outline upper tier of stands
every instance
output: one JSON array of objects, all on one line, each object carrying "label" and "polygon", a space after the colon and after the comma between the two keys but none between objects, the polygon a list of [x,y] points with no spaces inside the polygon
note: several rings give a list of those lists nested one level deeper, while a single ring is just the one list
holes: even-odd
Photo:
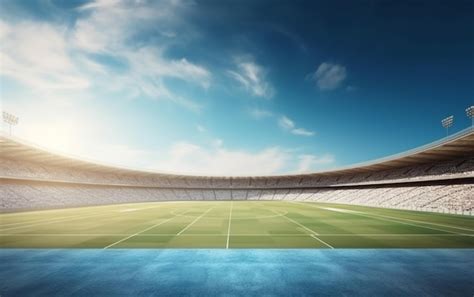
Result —
[{"label": "upper tier of stands", "polygon": [[472,212],[474,205],[474,128],[469,128],[447,138],[410,151],[373,161],[329,171],[295,175],[230,177],[224,176],[197,176],[160,173],[105,165],[48,151],[18,139],[4,135],[0,135],[1,154],[0,159],[0,177],[2,181],[0,210],[13,209],[60,207],[65,206],[146,201],[175,200],[287,200],[328,202],[429,210],[431,211]]}]

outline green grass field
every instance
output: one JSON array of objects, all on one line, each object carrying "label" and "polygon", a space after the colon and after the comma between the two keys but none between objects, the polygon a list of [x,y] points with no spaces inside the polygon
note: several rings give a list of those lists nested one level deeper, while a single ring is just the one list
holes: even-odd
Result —
[{"label": "green grass field", "polygon": [[223,201],[221,202],[166,202],[126,204],[0,214],[0,247],[7,248],[474,248],[474,217],[374,208],[334,204],[264,201]]}]

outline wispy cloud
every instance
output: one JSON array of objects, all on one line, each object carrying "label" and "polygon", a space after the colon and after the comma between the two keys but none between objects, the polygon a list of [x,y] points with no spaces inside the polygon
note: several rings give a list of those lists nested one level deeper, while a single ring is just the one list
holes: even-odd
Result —
[{"label": "wispy cloud", "polygon": [[278,119],[278,125],[284,130],[288,131],[293,134],[295,135],[302,136],[313,136],[315,133],[312,131],[307,130],[303,128],[297,128],[295,122],[286,116],[284,115]]},{"label": "wispy cloud", "polygon": [[116,5],[120,3],[119,0],[96,0],[85,4],[79,7],[79,10],[86,10],[90,9],[99,8],[110,7]]},{"label": "wispy cloud", "polygon": [[274,87],[271,84],[266,78],[267,74],[267,70],[262,66],[254,62],[252,58],[246,57],[239,57],[235,59],[236,70],[228,70],[228,74],[235,80],[241,84],[244,88],[254,96],[258,97],[267,98],[267,99],[273,97],[275,93]]},{"label": "wispy cloud", "polygon": [[191,63],[185,58],[178,60],[168,60],[163,58],[162,54],[163,50],[155,47],[145,47],[135,51],[122,51],[121,56],[126,59],[129,69],[125,75],[120,75],[110,78],[118,81],[116,85],[135,96],[144,96],[153,99],[165,99],[179,104],[192,110],[200,110],[200,103],[193,99],[190,99],[177,94],[174,90],[167,85],[165,81],[166,78],[176,78],[191,84],[196,84],[205,89],[209,88],[211,75],[207,69],[201,66]]},{"label": "wispy cloud", "polygon": [[316,82],[319,89],[324,90],[332,90],[338,88],[343,82],[346,78],[347,75],[345,67],[341,65],[325,62],[320,65],[315,72],[310,75],[310,79]]},{"label": "wispy cloud", "polygon": [[259,120],[260,119],[271,117],[274,115],[273,112],[270,111],[265,109],[257,108],[255,108],[248,110],[249,115],[255,119]]},{"label": "wispy cloud", "polygon": [[307,130],[303,128],[294,128],[296,129],[292,129],[291,132],[292,133],[296,135],[305,136],[313,136],[315,133],[312,131]]},{"label": "wispy cloud", "polygon": [[211,147],[207,147],[188,142],[177,142],[168,151],[165,159],[156,163],[155,169],[191,174],[220,175],[230,176],[263,175],[280,174],[286,172],[300,173],[313,171],[321,169],[333,164],[336,161],[332,155],[324,155],[319,157],[311,154],[299,154],[294,151],[275,146],[265,148],[259,151],[253,152],[242,150],[235,150],[224,146],[221,140],[218,145],[213,144]]},{"label": "wispy cloud", "polygon": [[290,130],[295,128],[295,125],[293,121],[287,117],[282,115],[278,121],[279,126],[284,129],[286,130]]},{"label": "wispy cloud", "polygon": [[298,166],[295,172],[298,173],[306,173],[314,171],[320,169],[322,169],[334,163],[335,159],[333,155],[327,154],[320,156],[319,157],[314,155],[308,154],[303,154],[305,155],[300,155],[298,158]]},{"label": "wispy cloud", "polygon": [[[153,32],[166,33],[161,36],[170,35],[173,29],[186,22],[183,13],[187,10],[188,6],[184,1],[177,0],[171,1],[141,1],[125,0],[121,1],[117,0],[95,0],[81,6],[77,9],[80,14],[79,18],[72,29],[73,33],[71,40],[78,47],[84,50],[95,52],[105,52],[113,54],[116,50],[125,49],[130,47],[135,48],[140,47],[140,44],[134,44],[137,40],[138,35]],[[161,42],[166,42],[167,38],[159,40]]]},{"label": "wispy cloud", "polygon": [[15,24],[10,24],[0,21],[0,42],[2,46],[0,50],[0,54],[2,62],[0,69],[0,73],[16,80],[27,86],[43,91],[66,90],[80,90],[88,88],[91,84],[91,80],[81,72],[73,59],[68,52],[68,45],[62,32],[62,28],[58,28],[44,23],[23,22]]},{"label": "wispy cloud", "polygon": [[240,175],[259,175],[272,174],[283,170],[287,164],[289,157],[288,153],[277,147],[270,147],[254,153],[245,151],[228,149],[223,146],[221,141],[220,143],[211,147],[205,147],[187,142],[178,142],[171,147],[165,159],[156,163],[156,169],[190,174],[225,175],[233,176]]},{"label": "wispy cloud", "polygon": [[[190,98],[174,88],[166,81],[169,77],[207,90],[211,85],[212,75],[205,66],[194,63],[186,57],[172,58],[167,57],[166,53],[172,43],[169,36],[153,42],[135,42],[146,32],[153,30],[170,32],[177,23],[184,21],[180,14],[187,7],[180,1],[154,3],[152,7],[138,1],[123,1],[101,0],[90,2],[78,8],[79,17],[72,27],[67,24],[32,21],[0,22],[0,36],[2,65],[0,73],[13,79],[33,90],[51,93],[60,90],[88,91],[92,95],[98,88],[102,94],[109,91],[111,97],[116,97],[117,93],[122,97],[134,98],[139,97],[171,101],[194,111],[200,110],[202,104],[195,98]],[[117,63],[123,66],[118,68]]]},{"label": "wispy cloud", "polygon": [[[142,96],[154,99],[164,99],[174,102],[192,110],[200,110],[200,103],[193,98],[187,98],[180,95],[165,82],[166,78],[176,78],[191,84],[196,84],[207,90],[211,83],[211,72],[203,66],[191,62],[185,57],[178,59],[170,59],[165,57],[169,45],[175,42],[174,38],[169,42],[170,31],[184,21],[180,12],[188,7],[180,1],[164,2],[156,3],[151,7],[145,3],[133,1],[108,1],[96,1],[80,8],[90,10],[88,17],[80,19],[75,26],[73,38],[77,47],[89,52],[106,54],[115,59],[121,60],[128,68],[126,72],[120,74],[110,71],[108,77],[103,78],[109,81],[116,81],[115,85],[133,97]],[[167,32],[166,36],[155,42],[137,46],[132,40],[147,31],[152,30]]]}]

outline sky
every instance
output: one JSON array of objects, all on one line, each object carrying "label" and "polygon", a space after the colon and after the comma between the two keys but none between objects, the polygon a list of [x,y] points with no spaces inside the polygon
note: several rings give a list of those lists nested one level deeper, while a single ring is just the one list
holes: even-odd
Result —
[{"label": "sky", "polygon": [[404,151],[443,138],[446,134],[440,123],[441,119],[454,114],[455,121],[450,133],[464,129],[470,125],[464,109],[474,104],[474,1],[230,1],[171,0],[167,1],[129,1],[107,0],[85,1],[20,1],[0,0],[0,87],[1,109],[19,117],[19,124],[13,128],[13,135],[53,150],[107,163],[164,172],[211,175],[267,175],[315,172],[371,160]]}]

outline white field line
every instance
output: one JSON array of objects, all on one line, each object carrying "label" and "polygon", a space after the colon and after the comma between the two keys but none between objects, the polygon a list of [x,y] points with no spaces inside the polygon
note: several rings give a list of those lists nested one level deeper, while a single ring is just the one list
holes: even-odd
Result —
[{"label": "white field line", "polygon": [[393,219],[380,217],[378,216],[367,214],[363,212],[358,212],[353,214],[357,215],[362,216],[379,220],[393,222],[406,225],[422,228],[429,229],[437,231],[447,232],[449,233],[461,235],[465,235],[465,233],[454,232],[452,231],[437,228],[424,226],[424,225],[409,223],[395,218]]},{"label": "white field line", "polygon": [[[424,226],[422,225],[405,222],[397,218],[393,217],[384,218],[384,216],[380,216],[364,213],[366,212],[355,211],[342,209],[346,213],[371,218],[384,221],[394,222],[400,224],[408,225],[416,227],[439,231],[456,234],[459,235],[468,235],[468,234],[456,232],[451,231],[442,229]],[[310,205],[308,206],[314,207],[320,209],[332,211],[336,211],[337,210],[333,210],[322,207]],[[428,224],[430,223],[425,223]]]},{"label": "white field line", "polygon": [[327,246],[332,249],[333,249],[335,248],[324,241],[312,234],[311,237],[317,240]]},{"label": "white field line", "polygon": [[60,222],[70,221],[77,220],[89,217],[104,215],[103,213],[93,213],[95,214],[82,215],[78,215],[61,219],[57,218],[42,222],[34,224],[31,224],[13,227],[8,228],[4,229],[0,229],[0,232],[18,229],[32,227],[42,225],[46,225],[55,223]]},{"label": "white field line", "polygon": [[196,218],[189,224],[179,232],[176,234],[177,236],[181,235],[181,234],[195,223],[201,218],[205,215],[211,210],[214,208],[212,207],[210,208],[202,214]]},{"label": "white field line", "polygon": [[[8,219],[12,219],[16,217],[14,216],[21,215],[27,215],[40,213],[42,215],[60,215],[61,217],[74,215],[74,211],[78,209],[84,209],[84,211],[87,207],[89,211],[91,209],[89,208],[101,207],[99,206],[86,206],[77,208],[53,209],[42,209],[25,211],[8,213],[0,213],[0,218],[4,217]],[[33,221],[41,220],[45,220],[43,219],[29,219],[29,220],[21,222],[2,224],[4,223],[0,223],[0,227],[2,226],[14,224],[29,223]],[[65,214],[61,214],[61,212],[66,212]]]},{"label": "white field line", "polygon": [[[25,224],[30,225],[31,223],[44,222],[48,222],[54,220],[58,220],[63,219],[72,218],[83,215],[91,214],[91,212],[87,211],[86,213],[79,215],[74,215],[74,213],[68,215],[66,214],[58,217],[48,218],[37,219],[19,222],[3,224],[0,224],[0,230],[1,231],[5,229],[1,229],[2,228],[6,226],[16,225],[20,225]],[[92,213],[96,213],[97,209],[96,209],[92,211],[94,212]],[[61,210],[59,210],[54,211],[57,212]],[[71,209],[66,209],[69,210]]]},{"label": "white field line", "polygon": [[127,209],[119,210],[119,212],[132,212],[137,211],[142,209],[139,208],[131,208]]},{"label": "white field line", "polygon": [[333,211],[347,213],[363,213],[369,215],[392,219],[408,221],[418,223],[426,224],[454,229],[464,230],[469,231],[474,231],[473,229],[458,227],[447,225],[435,223],[431,223],[429,222],[410,219],[404,218],[399,218],[391,216],[376,214],[371,214],[364,212],[344,209],[332,208],[324,207],[320,207],[320,208]]},{"label": "white field line", "polygon": [[[297,221],[290,218],[285,215],[281,216],[292,222],[302,227],[311,233],[310,236],[315,239],[322,243],[328,247],[332,249],[334,249],[334,247],[333,247],[321,239],[316,236],[316,235],[320,235],[320,234],[298,222]],[[272,210],[273,212],[277,213],[276,211]]]},{"label": "white field line", "polygon": [[[285,215],[282,215],[282,217],[283,217],[290,221],[291,222],[300,226],[311,233],[311,234],[318,235],[319,235],[318,233],[311,229],[296,221],[290,218]],[[280,214],[277,211],[273,210],[271,211],[278,214]]]},{"label": "white field line", "polygon": [[[22,225],[26,225],[30,226],[33,223],[49,222],[49,221],[65,219],[72,218],[76,218],[74,217],[90,214],[90,212],[80,215],[76,215],[72,214],[68,215],[64,215],[59,217],[38,219],[25,221],[21,222],[10,223],[4,224],[0,224],[0,232],[6,230],[10,230],[8,229],[2,229],[2,228],[7,226]],[[93,211],[102,211],[101,214],[118,211],[119,212],[127,212],[127,210],[128,209],[123,210],[117,209],[113,208],[115,209],[106,209],[104,210],[96,209]],[[134,208],[133,211],[150,209],[159,207],[162,205],[157,205],[159,206],[154,206],[143,208]],[[58,212],[62,210],[60,210],[55,210],[55,212]],[[132,211],[133,210],[128,210],[128,211]],[[98,206],[101,207],[103,206]]]},{"label": "white field line", "polygon": [[231,205],[229,215],[228,227],[227,234],[226,249],[230,248],[229,247],[230,235],[231,226],[232,214],[233,205],[233,201],[231,201]]},{"label": "white field line", "polygon": [[165,223],[177,217],[178,216],[174,216],[165,220],[155,224],[140,231],[123,238],[111,244],[110,244],[103,248],[103,249],[107,249],[120,243],[131,238],[156,227]]},{"label": "white field line", "polygon": [[71,216],[62,216],[54,218],[46,218],[31,220],[21,222],[9,223],[4,224],[0,224],[0,228],[11,226],[26,224],[48,221],[56,219],[60,219],[74,217],[74,215],[69,215]]},{"label": "white field line", "polygon": [[[369,233],[361,234],[349,234],[344,233],[340,234],[320,234],[321,237],[357,237],[361,236],[370,237],[370,236],[377,237],[466,237],[474,237],[474,234],[464,234],[442,233],[412,234],[373,234]],[[4,234],[0,234],[0,237],[29,236],[33,237],[35,236],[40,237],[44,236],[65,237],[69,237],[98,236],[106,236],[110,237],[119,236],[129,236],[129,233],[63,233],[11,233],[13,234],[6,233]],[[246,234],[234,234],[231,236],[241,236],[239,237],[251,236],[286,237],[307,237],[309,234],[299,234],[291,233],[287,234],[283,233],[277,234],[267,234],[269,233],[257,234],[252,233]],[[134,236],[141,237],[171,236],[176,236],[176,233],[148,233],[146,234],[139,234]],[[220,236],[227,236],[227,234],[218,233],[216,234],[208,233],[200,234],[182,234],[181,236],[199,237]]]},{"label": "white field line", "polygon": [[418,223],[426,224],[436,226],[444,227],[449,228],[462,230],[474,232],[474,229],[465,228],[442,224],[434,223],[424,221],[409,219],[403,218],[399,218],[383,215],[377,214],[373,214],[373,216],[377,216],[387,218],[392,218],[394,219],[408,221]]},{"label": "white field line", "polygon": [[[365,212],[357,211],[342,209],[336,209],[340,212],[353,213],[362,213],[373,216],[377,216],[387,218],[407,221],[424,224],[443,227],[462,230],[469,231],[473,231],[474,233],[474,229],[458,227],[450,225],[441,224],[424,221],[397,217],[390,216],[377,214],[370,214]],[[312,203],[303,203],[294,201],[291,203],[295,203],[309,206],[322,209],[335,210],[335,208],[326,208],[318,206],[312,205],[310,204]],[[449,232],[450,231],[442,230],[441,231]],[[433,230],[437,230],[439,229],[435,229]]]}]

